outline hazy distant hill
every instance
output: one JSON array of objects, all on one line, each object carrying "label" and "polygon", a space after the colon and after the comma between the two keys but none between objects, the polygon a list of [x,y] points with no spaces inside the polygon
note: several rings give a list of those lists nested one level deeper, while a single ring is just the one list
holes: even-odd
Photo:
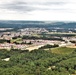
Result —
[{"label": "hazy distant hill", "polygon": [[24,28],[29,27],[27,28],[31,27],[35,27],[46,28],[52,29],[50,28],[57,28],[55,27],[60,28],[64,28],[65,29],[72,28],[76,28],[76,22],[52,22],[38,21],[0,21],[0,28],[11,28],[9,27],[14,28]]}]

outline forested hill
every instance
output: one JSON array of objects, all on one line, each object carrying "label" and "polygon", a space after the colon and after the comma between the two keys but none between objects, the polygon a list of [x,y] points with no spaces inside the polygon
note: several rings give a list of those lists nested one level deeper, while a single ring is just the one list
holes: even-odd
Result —
[{"label": "forested hill", "polygon": [[59,27],[57,28],[62,28],[66,29],[70,28],[74,29],[72,28],[76,28],[76,22],[53,22],[39,21],[0,21],[0,28],[25,28],[29,27],[27,28],[33,27],[46,28],[54,28]]}]

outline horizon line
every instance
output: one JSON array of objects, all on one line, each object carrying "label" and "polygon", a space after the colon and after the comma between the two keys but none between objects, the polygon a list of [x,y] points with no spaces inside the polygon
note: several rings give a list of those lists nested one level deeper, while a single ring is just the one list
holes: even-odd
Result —
[{"label": "horizon line", "polygon": [[37,21],[48,22],[76,22],[76,21],[70,21],[68,20],[69,21],[62,20],[64,21],[58,20],[0,20],[1,21]]}]

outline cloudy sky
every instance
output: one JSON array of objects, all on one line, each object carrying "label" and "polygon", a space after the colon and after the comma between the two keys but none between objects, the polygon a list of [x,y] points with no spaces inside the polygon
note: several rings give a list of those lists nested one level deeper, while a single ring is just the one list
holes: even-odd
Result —
[{"label": "cloudy sky", "polygon": [[76,0],[0,0],[0,20],[39,20],[54,21],[76,21]]}]

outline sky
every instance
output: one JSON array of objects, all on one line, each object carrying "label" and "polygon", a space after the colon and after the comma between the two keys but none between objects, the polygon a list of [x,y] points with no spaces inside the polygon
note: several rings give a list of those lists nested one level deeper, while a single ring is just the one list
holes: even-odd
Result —
[{"label": "sky", "polygon": [[37,21],[35,20],[42,21],[76,21],[76,0],[0,0],[0,20],[33,20]]}]

